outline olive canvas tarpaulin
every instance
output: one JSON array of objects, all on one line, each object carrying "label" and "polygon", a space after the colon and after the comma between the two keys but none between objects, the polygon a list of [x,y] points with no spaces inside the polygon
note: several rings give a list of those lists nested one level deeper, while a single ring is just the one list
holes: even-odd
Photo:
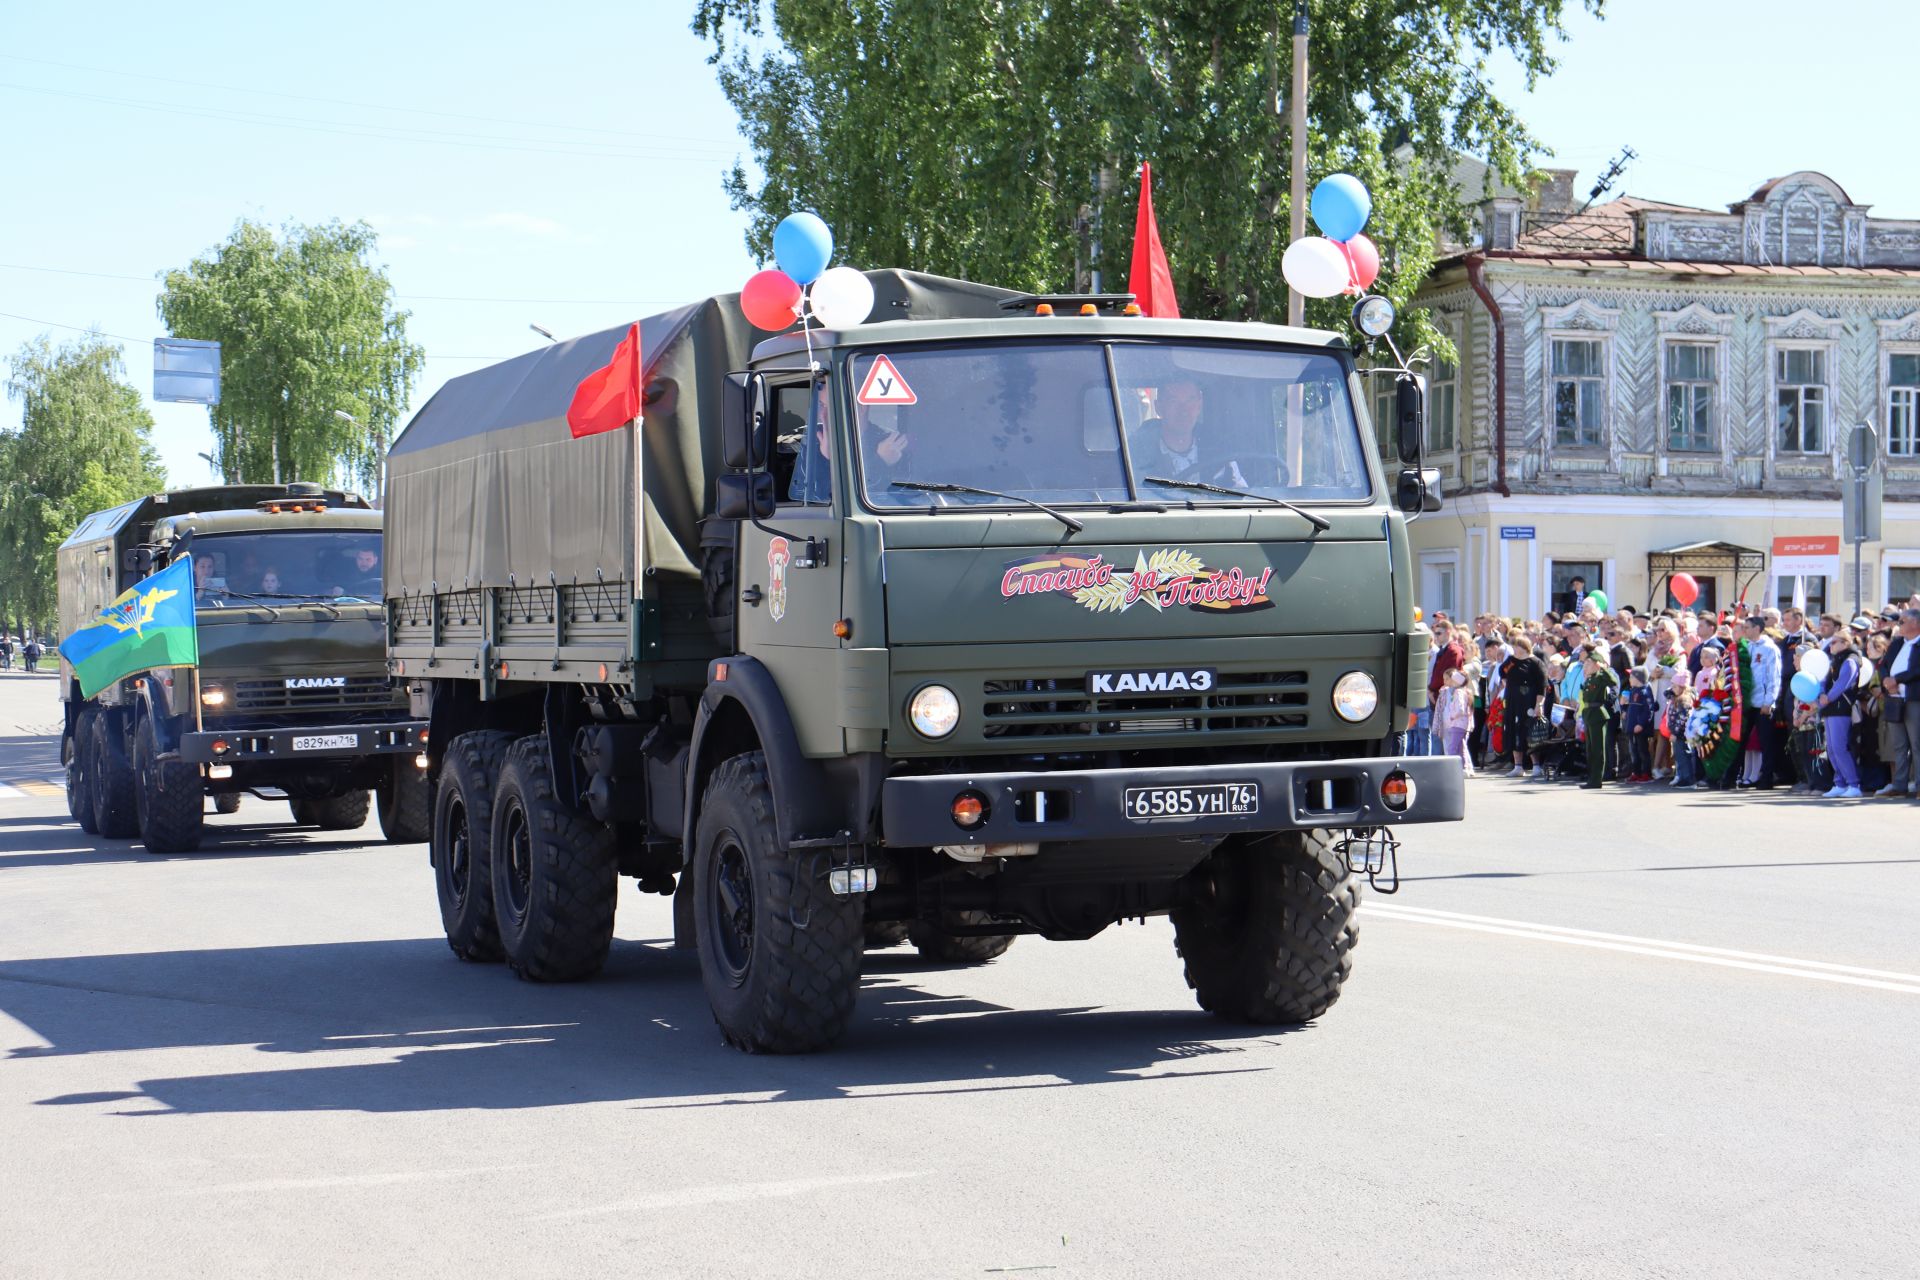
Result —
[{"label": "olive canvas tarpaulin", "polygon": [[[632,426],[574,439],[565,416],[581,382],[605,365],[629,326],[558,342],[448,381],[410,421],[388,455],[386,594],[390,597],[468,587],[634,581]],[[642,425],[647,570],[697,577],[701,560],[698,522],[708,512],[719,463],[720,405],[716,394],[726,373],[745,367],[754,344],[770,335],[749,325],[732,294],[710,298],[638,321],[645,384]],[[877,292],[873,319],[928,319],[996,315],[1010,291],[940,277],[890,270],[867,273]]]}]

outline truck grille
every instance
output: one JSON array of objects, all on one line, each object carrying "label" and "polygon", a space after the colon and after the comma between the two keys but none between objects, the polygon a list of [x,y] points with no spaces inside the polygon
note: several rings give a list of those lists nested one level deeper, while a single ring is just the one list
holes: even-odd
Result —
[{"label": "truck grille", "polygon": [[238,713],[265,713],[333,712],[385,708],[396,704],[396,690],[385,675],[347,677],[344,687],[288,688],[282,678],[234,681],[234,711]]},{"label": "truck grille", "polygon": [[1305,727],[1309,721],[1307,676],[1304,671],[1220,673],[1217,687],[1204,694],[1181,692],[1162,694],[1090,695],[1084,676],[989,680],[983,684],[985,737],[1093,737],[1150,734],[1241,731],[1278,727]]}]

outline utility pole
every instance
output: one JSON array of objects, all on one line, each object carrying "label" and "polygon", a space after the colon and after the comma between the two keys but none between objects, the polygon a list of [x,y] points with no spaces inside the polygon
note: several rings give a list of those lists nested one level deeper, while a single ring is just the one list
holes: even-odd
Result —
[{"label": "utility pole", "polygon": [[[1299,240],[1305,233],[1307,206],[1306,172],[1308,60],[1308,17],[1306,0],[1297,0],[1293,29],[1293,54],[1290,114],[1291,153],[1289,243]],[[1287,319],[1290,325],[1298,326],[1304,323],[1304,297],[1296,290],[1289,288]]]}]

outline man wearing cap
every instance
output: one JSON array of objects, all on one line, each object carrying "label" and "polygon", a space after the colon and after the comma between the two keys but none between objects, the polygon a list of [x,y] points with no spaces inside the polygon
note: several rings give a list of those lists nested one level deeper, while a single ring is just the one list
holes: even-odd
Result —
[{"label": "man wearing cap", "polygon": [[1877,794],[1891,797],[1903,792],[1910,797],[1920,795],[1920,608],[1909,607],[1899,612],[1897,632],[1882,660],[1883,721],[1888,727],[1894,756],[1892,781]]}]

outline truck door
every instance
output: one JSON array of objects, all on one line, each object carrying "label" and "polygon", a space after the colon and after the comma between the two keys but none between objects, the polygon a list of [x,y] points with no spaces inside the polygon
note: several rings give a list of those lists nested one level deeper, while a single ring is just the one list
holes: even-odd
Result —
[{"label": "truck door", "polygon": [[840,682],[838,644],[832,628],[841,615],[841,562],[843,549],[835,503],[845,501],[825,421],[827,381],[821,380],[819,396],[807,381],[770,386],[776,434],[773,470],[779,506],[764,528],[742,522],[740,534],[738,633],[742,652],[759,660],[774,676],[791,710],[802,750],[808,754],[837,754],[843,749],[836,700]]}]

